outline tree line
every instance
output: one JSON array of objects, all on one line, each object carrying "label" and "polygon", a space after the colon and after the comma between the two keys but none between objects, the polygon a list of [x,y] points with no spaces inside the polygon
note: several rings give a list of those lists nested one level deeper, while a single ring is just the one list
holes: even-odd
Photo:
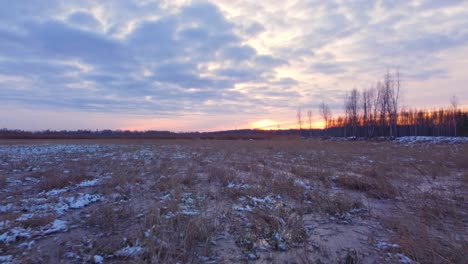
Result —
[{"label": "tree line", "polygon": [[[455,96],[451,98],[450,107],[430,110],[416,109],[405,109],[400,106],[401,96],[401,82],[399,70],[394,73],[387,72],[383,80],[378,82],[369,88],[361,91],[354,89],[347,93],[343,104],[344,108],[344,115],[333,117],[330,108],[327,103],[323,102],[319,105],[319,114],[324,122],[325,126],[322,135],[337,137],[365,137],[369,138],[378,137],[423,136],[468,136],[468,112],[458,108],[458,102]],[[307,133],[301,133],[303,123],[302,112],[300,107],[297,112],[297,122],[301,136],[307,136]],[[309,120],[311,120],[311,112],[309,111]]]}]

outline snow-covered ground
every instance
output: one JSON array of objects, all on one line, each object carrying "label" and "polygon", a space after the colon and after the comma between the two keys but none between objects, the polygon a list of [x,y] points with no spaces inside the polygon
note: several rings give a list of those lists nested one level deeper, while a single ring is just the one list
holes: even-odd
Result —
[{"label": "snow-covered ground", "polygon": [[468,137],[438,137],[418,136],[409,136],[405,137],[399,137],[394,139],[395,142],[407,144],[422,143],[440,144],[442,143],[455,144],[464,143],[468,143]]}]

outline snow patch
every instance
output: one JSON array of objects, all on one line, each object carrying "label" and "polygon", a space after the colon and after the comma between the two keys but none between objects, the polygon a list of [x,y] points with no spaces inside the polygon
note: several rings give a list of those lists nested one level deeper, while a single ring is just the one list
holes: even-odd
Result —
[{"label": "snow patch", "polygon": [[410,258],[403,254],[399,253],[396,254],[400,261],[400,263],[412,263],[412,260]]},{"label": "snow patch", "polygon": [[4,242],[3,243],[8,245],[9,243],[17,241],[17,239],[23,238],[27,238],[26,239],[31,237],[30,229],[26,229],[18,227],[16,227],[0,235],[0,242]]},{"label": "snow patch", "polygon": [[29,220],[30,219],[35,215],[30,213],[29,213],[27,214],[23,214],[15,220],[17,221],[21,221],[20,222]]},{"label": "snow patch", "polygon": [[49,234],[61,231],[65,231],[68,229],[67,222],[62,220],[56,219],[51,225],[50,227],[44,230],[43,229],[44,234]]},{"label": "snow patch", "polygon": [[5,221],[0,221],[0,230],[3,230],[9,227],[10,227],[10,223],[12,223],[8,220],[3,220]]},{"label": "snow patch", "polygon": [[76,185],[79,187],[92,187],[97,185],[101,182],[100,181],[99,179],[95,179],[91,180],[87,180],[82,182]]},{"label": "snow patch", "polygon": [[305,189],[311,189],[311,186],[303,181],[304,180],[296,179],[294,181],[294,185],[301,187],[303,187]]},{"label": "snow patch", "polygon": [[163,217],[167,220],[170,219],[176,216],[177,215],[172,212],[170,212],[168,213]]},{"label": "snow patch", "polygon": [[229,182],[227,186],[227,188],[231,189],[235,189],[239,190],[242,189],[247,189],[252,187],[248,184],[243,184],[239,183],[239,184],[231,182]]},{"label": "snow patch", "polygon": [[35,244],[35,241],[31,241],[27,242],[24,242],[18,245],[18,247],[23,248],[29,250],[31,250],[33,245]]},{"label": "snow patch", "polygon": [[87,206],[88,205],[98,201],[103,200],[102,196],[98,194],[81,194],[77,197],[69,197],[66,201],[70,209],[79,209]]},{"label": "snow patch", "polygon": [[144,253],[146,250],[137,243],[135,246],[128,246],[121,249],[113,254],[119,257],[134,257]]},{"label": "snow patch", "polygon": [[468,143],[468,137],[440,137],[420,136],[409,136],[405,137],[401,137],[395,138],[394,142],[406,144],[425,143],[435,144],[446,143],[453,144],[464,143]]},{"label": "snow patch", "polygon": [[0,263],[11,263],[13,260],[13,256],[11,255],[7,255],[5,256],[0,256]]},{"label": "snow patch", "polygon": [[244,207],[237,206],[233,206],[233,209],[237,211],[241,212],[248,211],[246,212],[251,212],[255,209],[252,206],[248,205]]},{"label": "snow patch", "polygon": [[104,260],[104,259],[103,257],[99,255],[96,255],[93,257],[94,263],[98,264],[102,264]]},{"label": "snow patch", "polygon": [[401,247],[397,244],[395,244],[384,242],[378,242],[376,246],[379,249],[383,250],[391,248],[398,248]]},{"label": "snow patch", "polygon": [[15,207],[11,204],[6,204],[8,205],[0,205],[0,213],[5,213],[10,211]]},{"label": "snow patch", "polygon": [[65,188],[61,189],[53,189],[45,193],[48,196],[55,196],[57,195],[68,191],[68,188]]}]

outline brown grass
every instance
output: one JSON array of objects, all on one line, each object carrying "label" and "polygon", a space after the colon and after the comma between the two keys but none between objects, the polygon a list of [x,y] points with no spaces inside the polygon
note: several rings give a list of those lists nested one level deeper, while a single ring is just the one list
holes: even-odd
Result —
[{"label": "brown grass", "polygon": [[109,232],[114,232],[124,227],[132,222],[134,216],[134,212],[131,207],[124,205],[117,205],[110,203],[101,203],[96,206],[89,212],[89,216],[86,221],[89,226],[98,230]]},{"label": "brown grass", "polygon": [[317,190],[310,193],[308,199],[314,203],[310,206],[313,208],[308,210],[312,211],[316,211],[317,209],[327,213],[331,215],[338,215],[350,212],[353,209],[358,209],[363,207],[363,203],[358,199],[353,198],[345,193],[339,192],[332,194]]},{"label": "brown grass", "polygon": [[34,216],[31,218],[20,222],[21,226],[22,226],[25,228],[37,228],[45,226],[50,223],[55,219],[55,216],[53,215],[43,215],[41,216]]},{"label": "brown grass", "polygon": [[[221,141],[189,141],[159,142],[153,145],[133,145],[117,150],[114,157],[97,157],[82,161],[65,160],[52,169],[41,167],[44,171],[34,172],[22,170],[35,163],[24,161],[13,166],[21,168],[21,172],[5,173],[9,178],[22,180],[24,185],[17,186],[18,193],[12,193],[13,187],[4,193],[4,197],[19,197],[16,206],[22,207],[22,200],[35,195],[28,188],[47,190],[73,185],[87,179],[108,176],[101,185],[91,188],[80,188],[61,195],[67,197],[73,192],[94,192],[106,196],[104,200],[85,208],[67,211],[65,216],[79,236],[85,233],[87,241],[75,246],[74,252],[88,255],[110,255],[128,245],[140,245],[147,250],[134,258],[109,258],[105,262],[168,263],[196,263],[220,253],[226,262],[241,262],[247,253],[263,254],[260,261],[283,261],[286,255],[297,251],[305,257],[294,256],[286,260],[308,263],[312,247],[311,226],[324,223],[353,230],[357,227],[371,223],[378,238],[367,243],[372,252],[376,252],[375,245],[380,238],[401,245],[392,253],[402,253],[421,263],[463,263],[461,252],[467,252],[466,225],[466,196],[464,190],[468,182],[468,177],[463,160],[468,147],[462,146],[434,146],[439,153],[433,153],[423,146],[406,147],[387,142],[341,142],[314,140],[289,141],[233,141],[228,143]],[[8,212],[0,215],[0,219],[12,219],[15,225],[21,225],[37,230],[51,222],[53,218],[37,217],[21,223],[14,221],[20,214]],[[359,251],[339,249],[344,253],[335,260],[324,258],[330,262],[353,263],[365,262]],[[60,233],[51,235],[57,242],[37,240],[38,245],[64,245],[67,241]],[[276,203],[251,204],[251,197],[262,198],[270,196]],[[62,262],[67,248],[63,246],[49,261]],[[183,206],[188,204],[198,211],[199,215],[183,215]],[[134,158],[142,148],[156,154],[150,157]],[[1,248],[7,254],[20,254],[14,246]],[[34,177],[42,181],[37,186],[28,181],[23,181],[26,177]],[[237,210],[233,206],[244,206],[251,205],[252,212]],[[374,214],[360,214],[352,209],[370,209]],[[267,253],[261,253],[257,245],[265,245],[272,249]],[[343,221],[349,212],[353,212],[351,221]],[[184,200],[189,192],[194,204]],[[283,255],[276,252],[284,250],[284,244],[289,252]],[[48,198],[48,203],[60,201],[56,198]],[[304,188],[297,180],[310,184]],[[320,252],[327,252],[327,248],[320,246]],[[36,253],[40,256],[46,261],[45,253]],[[228,188],[229,183],[237,184],[235,188]],[[224,238],[216,242],[221,233]],[[363,205],[362,199],[371,204]],[[70,154],[69,158],[81,155]],[[176,152],[184,155],[173,156]]]},{"label": "brown grass", "polygon": [[85,166],[75,165],[74,168],[70,169],[68,173],[64,173],[64,169],[60,168],[56,168],[50,169],[43,171],[34,173],[30,176],[40,179],[40,182],[38,186],[39,190],[48,191],[54,189],[59,189],[67,186],[76,184],[86,180],[94,178],[87,172],[87,168]]},{"label": "brown grass", "polygon": [[211,240],[214,235],[220,228],[219,223],[211,219],[201,215],[192,217],[182,215],[178,215],[170,219],[161,219],[155,215],[154,221],[157,217],[158,226],[149,237],[144,238],[143,243],[148,249],[142,260],[150,262],[155,261],[163,263],[180,261],[187,262],[198,262],[197,256],[209,256],[212,245]]},{"label": "brown grass", "polygon": [[387,177],[383,175],[378,173],[375,169],[373,169],[363,173],[361,176],[355,175],[345,175],[338,177],[335,181],[338,185],[349,189],[367,193],[371,197],[381,199],[386,199],[395,198],[398,194],[398,190],[391,182]]},{"label": "brown grass", "polygon": [[436,235],[433,231],[431,227],[420,223],[418,217],[412,217],[408,215],[404,218],[392,218],[387,220],[387,224],[398,233],[393,239],[394,242],[400,245],[403,253],[412,259],[422,263],[464,263],[466,259],[465,253],[468,249],[468,243],[465,241],[458,241],[453,238],[454,234],[442,236]]}]

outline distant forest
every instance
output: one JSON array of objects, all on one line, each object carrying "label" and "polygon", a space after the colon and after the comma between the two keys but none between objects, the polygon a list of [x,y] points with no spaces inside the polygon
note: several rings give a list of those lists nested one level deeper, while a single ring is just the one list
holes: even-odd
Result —
[{"label": "distant forest", "polygon": [[[387,73],[383,81],[378,81],[374,87],[360,91],[354,89],[345,97],[344,104],[344,115],[334,118],[329,107],[326,103],[322,102],[319,107],[319,113],[323,119],[325,124],[323,135],[335,137],[364,137],[368,138],[379,137],[424,136],[448,136],[452,137],[461,136],[468,136],[468,111],[459,109],[458,106],[458,101],[455,96],[450,99],[450,107],[446,109],[434,109],[430,110],[412,109],[400,109],[400,100],[401,86],[400,75],[397,70],[395,74]],[[299,129],[302,130],[305,121],[300,108],[297,112],[297,121]],[[307,117],[311,129],[312,112],[308,110]]]}]

